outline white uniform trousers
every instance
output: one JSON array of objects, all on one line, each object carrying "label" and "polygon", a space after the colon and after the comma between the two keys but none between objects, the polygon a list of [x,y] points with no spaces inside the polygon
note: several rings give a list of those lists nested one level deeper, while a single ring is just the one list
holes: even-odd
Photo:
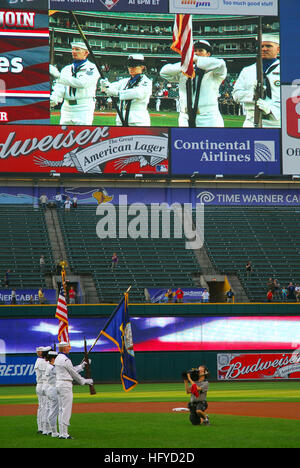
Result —
[{"label": "white uniform trousers", "polygon": [[64,102],[61,108],[61,112],[60,125],[92,125],[94,118],[95,104],[96,102],[94,98],[86,98],[78,101],[77,105],[70,105],[68,100],[64,100]]},{"label": "white uniform trousers", "polygon": [[57,381],[57,385],[56,385],[58,396],[59,414],[58,418],[59,426],[59,437],[68,437],[68,426],[70,425],[70,421],[72,413],[73,395],[73,385],[71,381]]},{"label": "white uniform trousers", "polygon": [[42,387],[42,407],[41,416],[42,428],[42,432],[43,434],[47,434],[51,433],[48,421],[49,403],[49,401],[46,395],[46,392],[47,384],[43,384]]},{"label": "white uniform trousers", "polygon": [[37,422],[38,431],[43,431],[43,413],[45,406],[45,397],[43,394],[42,388],[42,384],[37,384],[36,387],[36,394],[38,398],[37,420]]},{"label": "white uniform trousers", "polygon": [[[196,127],[224,127],[224,121],[222,116],[220,112],[216,111],[216,113],[202,114],[197,114],[196,117],[196,122],[195,120]],[[180,113],[179,116],[178,123],[179,127],[189,127],[189,119],[188,114],[184,113]]]},{"label": "white uniform trousers", "polygon": [[48,400],[47,411],[47,419],[49,427],[53,437],[59,436],[58,435],[57,424],[58,420],[59,410],[58,395],[56,387],[52,386],[48,386],[47,390],[46,391],[46,396]]}]

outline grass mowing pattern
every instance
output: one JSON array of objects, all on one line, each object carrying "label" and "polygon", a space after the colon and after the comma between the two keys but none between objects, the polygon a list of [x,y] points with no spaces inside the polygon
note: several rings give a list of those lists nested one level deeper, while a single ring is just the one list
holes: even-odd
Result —
[{"label": "grass mowing pattern", "polygon": [[182,448],[285,448],[299,448],[299,422],[281,419],[274,420],[270,418],[240,417],[220,415],[211,415],[212,426],[192,426],[188,419],[188,414],[177,413],[171,414],[74,414],[71,420],[70,433],[75,440],[62,440],[36,434],[36,421],[34,416],[0,417],[0,447],[13,448],[106,448]]},{"label": "grass mowing pattern", "polygon": [[[300,448],[300,428],[299,421],[293,420],[210,414],[212,426],[191,426],[188,413],[165,413],[159,414],[131,413],[85,413],[87,414],[72,414],[70,433],[76,440],[61,440],[36,434],[36,416],[0,417],[0,448],[106,448],[162,448],[285,448]],[[208,401],[275,401],[279,406],[281,401],[300,402],[300,381],[275,381],[271,382],[211,382]],[[188,397],[184,392],[183,384],[140,384],[129,393],[125,393],[120,385],[96,385],[97,395],[90,397],[87,387],[74,386],[74,402],[125,402],[162,401],[188,401]],[[37,403],[35,388],[31,387],[0,387],[0,416],[1,414],[1,404],[16,404]]]}]

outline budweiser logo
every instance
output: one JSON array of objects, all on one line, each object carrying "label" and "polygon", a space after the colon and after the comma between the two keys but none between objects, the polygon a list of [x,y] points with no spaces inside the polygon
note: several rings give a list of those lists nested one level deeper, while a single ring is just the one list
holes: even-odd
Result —
[{"label": "budweiser logo", "polygon": [[16,140],[16,132],[11,132],[4,143],[0,143],[0,159],[5,159],[11,156],[16,157],[23,156],[27,156],[37,151],[44,153],[53,150],[58,150],[64,148],[71,148],[77,145],[81,146],[98,142],[109,135],[109,127],[98,127],[94,129],[85,128],[84,130],[78,131],[73,129],[68,131],[68,127],[62,127],[62,132],[54,136],[48,134],[40,139],[36,137],[23,140]]},{"label": "budweiser logo", "polygon": [[299,353],[287,354],[274,354],[262,355],[252,354],[238,355],[222,354],[218,355],[218,378],[225,380],[244,379],[259,379],[282,378],[289,378],[290,374],[300,373],[300,354]]}]

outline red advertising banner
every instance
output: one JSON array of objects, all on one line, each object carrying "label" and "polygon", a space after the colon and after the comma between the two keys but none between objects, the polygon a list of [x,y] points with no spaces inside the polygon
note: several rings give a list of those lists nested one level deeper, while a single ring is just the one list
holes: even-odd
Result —
[{"label": "red advertising banner", "polygon": [[217,376],[218,380],[224,380],[228,381],[237,380],[262,380],[285,379],[300,379],[300,350],[297,350],[292,353],[249,354],[217,354]]},{"label": "red advertising banner", "polygon": [[160,174],[165,175],[168,171],[168,130],[164,128],[122,127],[44,126],[22,126],[18,127],[8,125],[1,128],[0,143],[0,172],[27,173],[48,173],[55,172],[65,174],[119,174],[123,172],[130,174]]},{"label": "red advertising banner", "polygon": [[13,123],[20,124],[46,124],[50,123],[49,101],[50,95],[49,72],[49,30],[48,11],[28,11],[0,10],[0,48],[1,52],[0,61],[0,124],[7,124]]}]

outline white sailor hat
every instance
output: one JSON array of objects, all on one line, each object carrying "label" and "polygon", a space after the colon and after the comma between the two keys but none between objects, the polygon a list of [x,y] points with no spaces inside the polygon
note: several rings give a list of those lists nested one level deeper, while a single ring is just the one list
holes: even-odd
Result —
[{"label": "white sailor hat", "polygon": [[141,65],[145,64],[145,59],[143,54],[132,54],[128,56],[127,63],[129,66],[132,65],[137,65],[141,64]]},{"label": "white sailor hat", "polygon": [[262,34],[262,42],[272,42],[278,44],[280,44],[279,35],[277,34]]},{"label": "white sailor hat", "polygon": [[45,352],[47,352],[51,350],[52,349],[51,346],[46,346],[48,347],[44,347],[43,350]]},{"label": "white sailor hat", "polygon": [[44,347],[40,346],[41,347],[37,347],[36,349],[37,353],[39,351],[43,351],[44,349]]},{"label": "white sailor hat", "polygon": [[85,50],[89,50],[88,49],[85,43],[81,41],[75,41],[71,43],[71,47],[75,47],[80,48]]},{"label": "white sailor hat", "polygon": [[55,357],[59,354],[55,351],[49,351],[48,356],[55,356]]},{"label": "white sailor hat", "polygon": [[63,341],[57,344],[59,345],[57,346],[62,347],[69,346],[69,343],[67,342],[63,342]]},{"label": "white sailor hat", "polygon": [[212,51],[212,49],[211,45],[207,40],[201,39],[199,40],[197,40],[194,44],[194,49],[199,48],[205,49],[206,50],[210,52]]}]

